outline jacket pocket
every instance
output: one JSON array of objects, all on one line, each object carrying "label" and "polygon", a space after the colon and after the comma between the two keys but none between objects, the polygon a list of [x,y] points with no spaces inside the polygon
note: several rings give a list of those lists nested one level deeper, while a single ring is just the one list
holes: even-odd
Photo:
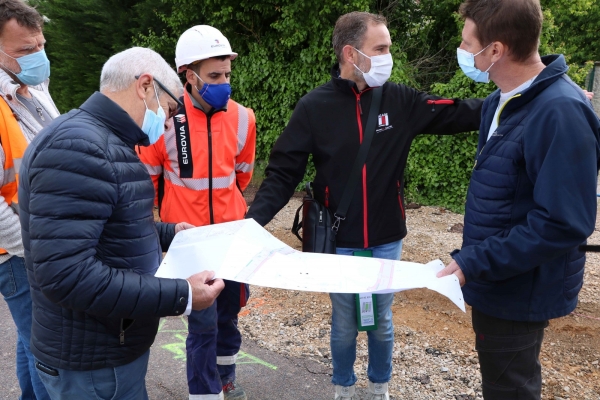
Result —
[{"label": "jacket pocket", "polygon": [[120,322],[120,331],[119,335],[120,341],[120,345],[124,345],[125,343],[125,331],[129,329],[133,324],[136,321],[133,319],[121,319]]},{"label": "jacket pocket", "polygon": [[135,321],[135,319],[131,319],[117,318],[102,316],[93,316],[88,314],[84,314],[88,317],[94,321],[94,325],[92,325],[92,329],[97,331],[97,332],[122,339],[125,332],[131,328]]}]

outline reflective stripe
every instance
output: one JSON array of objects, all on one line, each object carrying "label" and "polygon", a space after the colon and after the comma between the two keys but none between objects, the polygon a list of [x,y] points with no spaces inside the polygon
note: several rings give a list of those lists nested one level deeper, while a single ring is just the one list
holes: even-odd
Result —
[{"label": "reflective stripe", "polygon": [[[180,178],[180,170],[178,162],[177,137],[173,123],[164,134],[165,147],[172,171],[164,170],[157,172],[156,167],[145,165],[151,175],[164,172],[164,177],[173,184],[181,187],[185,187],[194,190],[208,190],[209,186],[209,182],[208,178]],[[212,180],[212,189],[224,189],[229,187],[235,182],[235,172],[249,172],[253,170],[254,164],[241,163],[236,165],[230,176],[222,177],[214,177]],[[248,134],[248,110],[244,107],[238,104],[238,155],[245,146]]]},{"label": "reflective stripe", "polygon": [[238,142],[238,150],[236,155],[239,155],[245,146],[248,134],[248,120],[249,118],[247,109],[239,104],[238,105],[238,128],[237,132]]},{"label": "reflective stripe", "polygon": [[164,134],[164,140],[168,158],[169,159],[171,168],[174,173],[179,176],[178,152],[177,150],[176,137],[174,125],[173,123],[169,128]]},{"label": "reflective stripe", "polygon": [[18,173],[20,169],[22,161],[22,159],[20,158],[13,158],[14,169],[16,173]]},{"label": "reflective stripe", "polygon": [[13,167],[12,167],[5,170],[4,171],[4,185],[17,181],[16,180],[15,168]]},{"label": "reflective stripe", "polygon": [[148,164],[144,164],[147,170],[150,175],[158,175],[162,174],[163,169],[162,166],[153,166]]},{"label": "reflective stripe", "polygon": [[247,163],[240,163],[235,165],[235,170],[238,172],[243,172],[245,173],[253,171],[253,169],[254,163],[249,164]]},{"label": "reflective stripe", "polygon": [[189,400],[224,400],[224,396],[223,392],[218,393],[220,394],[190,394],[189,396]]},{"label": "reflective stripe", "polygon": [[[176,173],[169,171],[165,171],[164,177],[172,183],[172,184],[194,190],[209,190],[209,178],[204,178],[195,179],[193,178],[180,178]],[[223,177],[217,177],[212,179],[212,189],[224,189],[230,187],[233,183],[235,179],[235,170],[229,176]]]},{"label": "reflective stripe", "polygon": [[220,365],[231,365],[235,364],[238,356],[237,352],[235,355],[229,356],[217,356],[217,364]]}]

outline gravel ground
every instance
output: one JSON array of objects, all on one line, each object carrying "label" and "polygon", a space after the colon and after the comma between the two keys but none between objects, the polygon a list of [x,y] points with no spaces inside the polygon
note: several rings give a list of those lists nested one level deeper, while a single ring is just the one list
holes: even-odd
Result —
[{"label": "gravel ground", "polygon": [[[393,354],[393,375],[390,385],[391,399],[446,399],[473,400],[482,398],[477,354],[474,349],[469,309],[465,315],[446,299],[436,293],[424,289],[397,293],[394,302],[395,343]],[[585,283],[580,295],[580,304],[573,315],[551,321],[542,350],[543,378],[543,399],[581,399],[600,400],[600,306],[600,255],[591,254],[586,265]],[[312,360],[310,371],[316,374],[331,374],[331,357],[329,349],[329,340],[331,317],[330,302],[327,294],[280,290],[253,286],[251,301],[240,317],[240,326],[243,334],[257,341],[260,346],[287,356],[304,357]],[[449,263],[449,252],[461,244],[462,216],[433,206],[407,210],[409,233],[404,243],[402,260],[424,263],[437,258]],[[295,212],[302,199],[295,196],[266,228],[277,237],[298,249],[300,243],[289,231]],[[355,368],[358,379],[357,386],[363,391],[367,384],[366,369],[368,361],[366,334],[361,332],[358,337],[357,358]],[[600,245],[600,223],[589,242]]]}]

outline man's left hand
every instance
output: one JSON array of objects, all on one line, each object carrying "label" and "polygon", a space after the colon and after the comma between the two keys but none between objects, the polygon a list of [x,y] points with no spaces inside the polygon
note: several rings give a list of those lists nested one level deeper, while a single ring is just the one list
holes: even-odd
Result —
[{"label": "man's left hand", "polygon": [[175,225],[175,234],[176,234],[181,231],[184,230],[192,228],[196,227],[195,226],[186,222],[182,222]]},{"label": "man's left hand", "polygon": [[459,280],[459,283],[461,287],[466,283],[465,277],[460,267],[456,262],[457,261],[452,260],[444,269],[439,272],[435,275],[439,278],[453,274],[456,275]]}]

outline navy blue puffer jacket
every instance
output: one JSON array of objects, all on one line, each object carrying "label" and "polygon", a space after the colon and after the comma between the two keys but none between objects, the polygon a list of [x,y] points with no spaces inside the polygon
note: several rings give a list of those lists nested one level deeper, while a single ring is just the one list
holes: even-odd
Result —
[{"label": "navy blue puffer jacket", "polygon": [[155,224],[153,220],[153,185],[147,172],[134,150],[136,143],[148,144],[147,137],[123,109],[104,95],[95,92],[80,108],[60,117],[38,135],[27,150],[21,168],[19,195],[20,213],[26,262],[33,300],[33,320],[31,349],[36,358],[53,367],[74,370],[87,370],[124,365],[136,359],[150,348],[157,331],[159,317],[182,314],[187,306],[189,286],[185,280],[158,279],[153,276],[161,260],[162,251],[167,249],[174,235],[174,225]]},{"label": "navy blue puffer jacket", "polygon": [[541,321],[566,315],[576,307],[578,294],[582,286],[585,256],[577,249],[594,230],[596,219],[596,188],[597,172],[600,167],[600,123],[584,94],[565,74],[568,68],[562,55],[542,57],[546,67],[528,88],[505,103],[500,115],[498,128],[486,142],[490,126],[499,101],[499,90],[488,97],[484,103],[477,158],[468,189],[462,249],[452,254],[465,275],[467,283],[463,288],[465,300],[477,310],[498,318],[522,321]]}]

